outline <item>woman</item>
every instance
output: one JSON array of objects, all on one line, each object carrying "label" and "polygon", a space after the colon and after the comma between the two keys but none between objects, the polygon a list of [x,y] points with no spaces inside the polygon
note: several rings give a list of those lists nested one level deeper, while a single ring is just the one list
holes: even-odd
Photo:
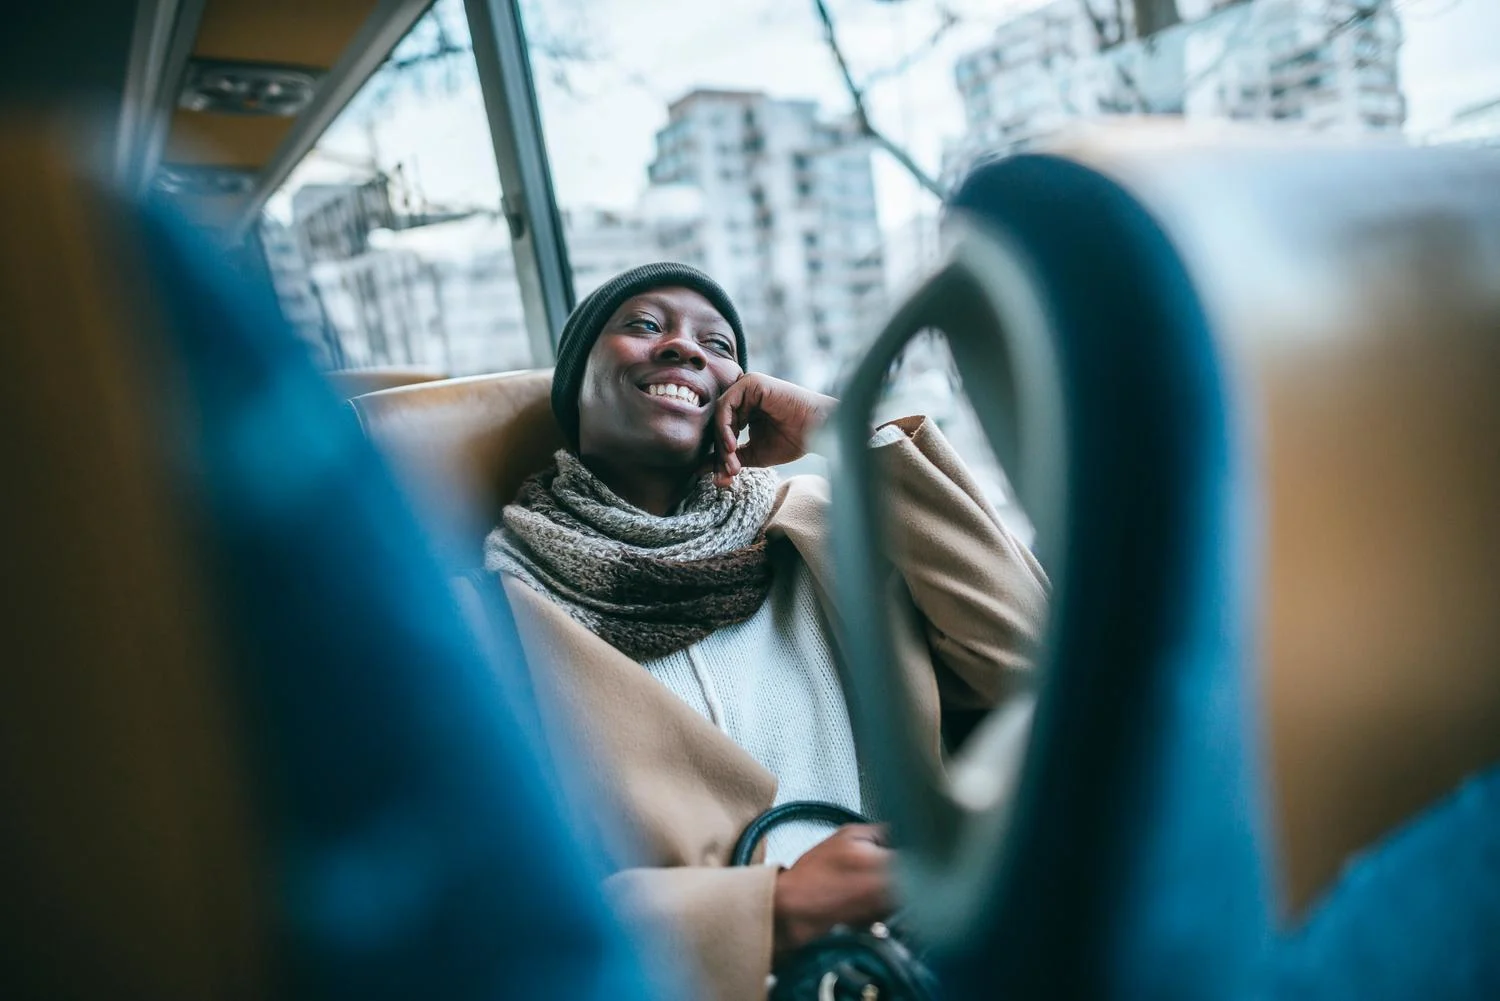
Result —
[{"label": "woman", "polygon": [[[502,574],[531,664],[539,666],[589,752],[584,757],[636,832],[643,858],[608,881],[626,911],[670,924],[696,958],[711,996],[737,1001],[761,998],[775,954],[812,940],[835,924],[877,921],[891,911],[890,853],[872,826],[780,828],[767,841],[766,866],[726,868],[729,851],[746,823],[778,802],[825,799],[857,810],[869,806],[832,651],[826,481],[805,475],[781,482],[770,467],[800,458],[836,400],[747,370],[747,346],[737,311],[723,289],[700,271],[678,264],[652,264],[621,274],[586,298],[569,318],[561,339],[550,402],[568,442],[551,469],[527,481],[486,544],[486,567]],[[1047,581],[1038,563],[1005,530],[935,426],[920,417],[884,425],[873,438],[889,476],[894,558],[927,639],[906,644],[909,686],[933,749],[938,749],[940,707],[991,707],[1018,689],[1043,626]]]}]

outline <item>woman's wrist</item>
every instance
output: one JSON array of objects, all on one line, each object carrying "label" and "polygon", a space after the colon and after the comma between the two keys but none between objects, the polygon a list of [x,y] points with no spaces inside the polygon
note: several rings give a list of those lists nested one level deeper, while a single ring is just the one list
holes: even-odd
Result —
[{"label": "woman's wrist", "polygon": [[796,902],[800,890],[796,885],[798,877],[790,868],[782,867],[776,876],[773,897],[773,956],[777,958],[802,946],[816,936],[810,933],[807,922],[802,916]]}]

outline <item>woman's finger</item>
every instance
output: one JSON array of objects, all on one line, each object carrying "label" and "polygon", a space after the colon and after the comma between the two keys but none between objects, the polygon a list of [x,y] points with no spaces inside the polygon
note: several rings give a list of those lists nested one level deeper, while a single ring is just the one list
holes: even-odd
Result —
[{"label": "woman's finger", "polygon": [[721,459],[726,459],[737,451],[736,405],[743,392],[738,383],[729,388],[717,402],[714,417],[714,421],[719,451]]},{"label": "woman's finger", "polygon": [[847,836],[857,840],[869,842],[882,847],[889,847],[888,827],[882,823],[873,824],[852,824],[844,825],[841,829]]}]

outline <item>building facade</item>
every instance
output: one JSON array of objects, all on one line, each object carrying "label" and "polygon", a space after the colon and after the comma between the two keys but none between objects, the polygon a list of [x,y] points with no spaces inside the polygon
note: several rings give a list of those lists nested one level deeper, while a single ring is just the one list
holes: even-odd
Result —
[{"label": "building facade", "polygon": [[1391,3],[1377,0],[1254,0],[1226,7],[1182,28],[1187,48],[1184,111],[1189,118],[1213,118],[1277,124],[1318,132],[1340,134],[1401,133],[1406,119],[1406,103],[1400,87],[1398,61],[1403,32]]},{"label": "building facade", "polygon": [[963,105],[966,130],[956,152],[960,159],[965,152],[1019,152],[1052,135],[1077,118],[1096,116],[1120,101],[1124,84],[1100,72],[1100,54],[1107,46],[1121,42],[1127,30],[1112,6],[1096,19],[1082,0],[1058,0],[1001,24],[988,44],[957,59],[953,73]]},{"label": "building facade", "polygon": [[266,266],[285,318],[309,348],[316,362],[322,367],[331,369],[341,367],[343,362],[339,343],[326,322],[321,302],[315,288],[295,231],[277,220],[265,218],[259,228],[258,235]]},{"label": "building facade", "polygon": [[1454,113],[1446,125],[1427,134],[1424,138],[1425,143],[1435,145],[1457,145],[1471,147],[1500,147],[1500,95],[1489,99],[1465,106]]},{"label": "building facade", "polygon": [[1144,40],[1134,37],[1133,23],[1097,0],[1055,0],[1050,4],[1003,24],[989,43],[958,60],[954,77],[965,108],[966,135],[949,149],[946,169],[955,174],[980,156],[1019,152],[1047,140],[1075,121],[1121,114],[1178,114],[1188,119],[1256,122],[1320,132],[1401,134],[1406,106],[1399,84],[1398,63],[1402,34],[1391,0],[1203,0],[1179,3],[1185,21]]}]

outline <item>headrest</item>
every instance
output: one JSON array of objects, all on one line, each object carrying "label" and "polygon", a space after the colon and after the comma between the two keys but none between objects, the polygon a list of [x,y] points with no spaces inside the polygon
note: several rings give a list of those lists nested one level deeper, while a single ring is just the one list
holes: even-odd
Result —
[{"label": "headrest", "polygon": [[454,568],[471,568],[481,565],[483,537],[498,523],[501,510],[513,497],[525,478],[545,468],[564,442],[550,407],[551,370],[530,370],[461,378],[401,387],[359,396],[350,401],[368,437],[391,462],[426,514],[446,562]]},{"label": "headrest", "polygon": [[442,373],[428,369],[408,367],[381,367],[377,368],[340,370],[328,372],[327,377],[337,391],[346,399],[365,394],[403,386],[439,381],[445,378]]}]

